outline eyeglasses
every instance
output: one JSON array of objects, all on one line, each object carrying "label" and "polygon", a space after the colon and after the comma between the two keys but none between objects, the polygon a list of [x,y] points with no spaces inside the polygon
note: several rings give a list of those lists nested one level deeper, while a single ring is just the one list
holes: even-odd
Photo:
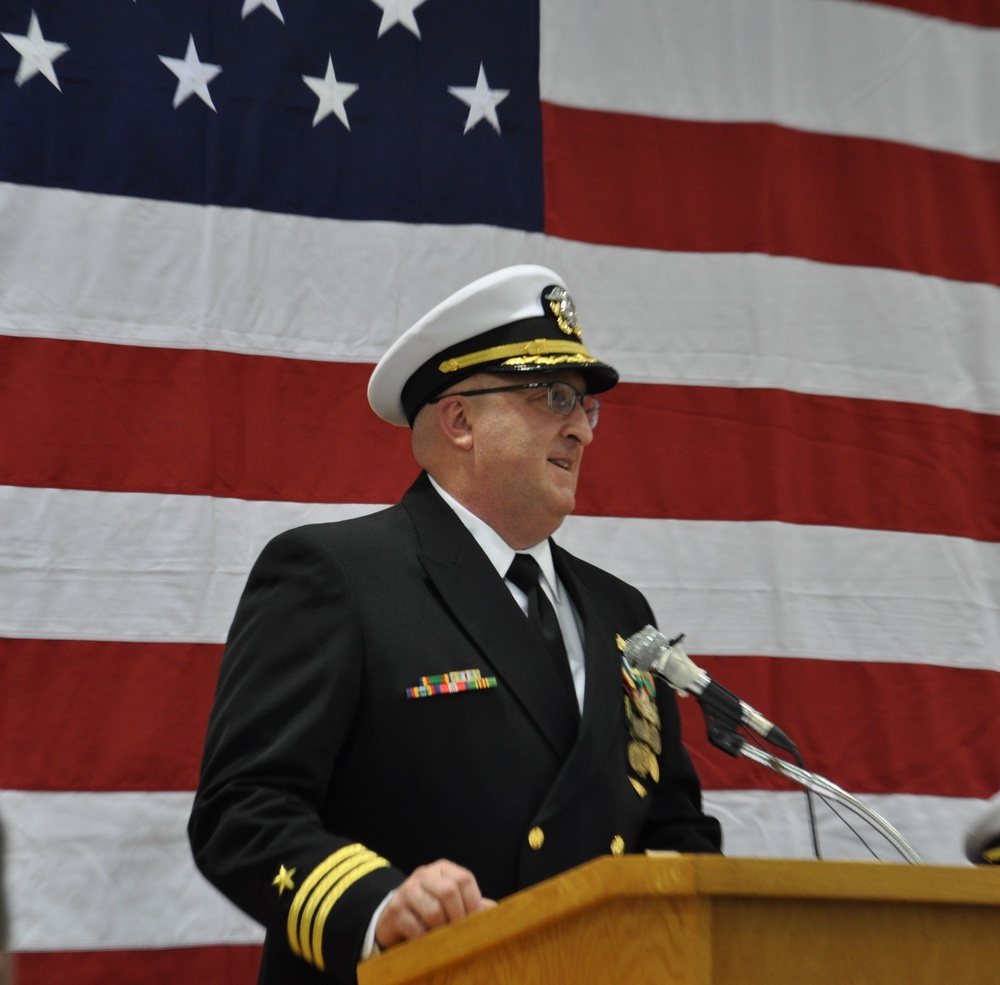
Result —
[{"label": "eyeglasses", "polygon": [[583,409],[592,430],[597,427],[600,409],[600,401],[592,395],[580,392],[570,384],[562,381],[537,381],[526,383],[497,387],[447,393],[428,399],[427,404],[433,404],[451,396],[472,396],[525,389],[537,389],[546,388],[548,409],[558,416],[568,417],[579,403]]}]

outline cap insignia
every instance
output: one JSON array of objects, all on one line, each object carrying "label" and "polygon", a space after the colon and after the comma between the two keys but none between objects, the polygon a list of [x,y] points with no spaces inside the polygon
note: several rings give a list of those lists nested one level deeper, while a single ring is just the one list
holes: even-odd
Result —
[{"label": "cap insignia", "polygon": [[567,335],[582,340],[582,334],[575,306],[569,294],[563,287],[553,286],[544,291],[543,298],[548,304],[549,309],[556,319],[560,330]]}]

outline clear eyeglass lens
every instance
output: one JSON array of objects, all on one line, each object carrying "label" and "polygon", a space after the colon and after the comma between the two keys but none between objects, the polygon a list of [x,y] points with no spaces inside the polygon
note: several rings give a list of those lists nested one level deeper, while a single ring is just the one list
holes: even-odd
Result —
[{"label": "clear eyeglass lens", "polygon": [[576,403],[577,397],[576,391],[568,385],[560,383],[554,383],[549,386],[549,401],[550,409],[560,415],[567,416],[571,413]]},{"label": "clear eyeglass lens", "polygon": [[596,426],[600,408],[600,403],[596,398],[590,395],[580,395],[570,384],[556,382],[548,385],[548,402],[550,410],[562,416],[569,416],[579,401],[585,413],[592,428]]}]

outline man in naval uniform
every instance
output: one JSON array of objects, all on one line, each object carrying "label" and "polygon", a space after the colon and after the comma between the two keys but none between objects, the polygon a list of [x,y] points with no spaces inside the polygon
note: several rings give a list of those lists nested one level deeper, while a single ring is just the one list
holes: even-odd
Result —
[{"label": "man in naval uniform", "polygon": [[601,393],[616,384],[619,374],[587,351],[571,299],[558,273],[523,264],[483,277],[445,300],[403,335],[378,363],[370,380],[369,401],[380,418],[412,429],[413,455],[423,471],[398,505],[366,517],[293,529],[270,541],[252,569],[227,640],[189,832],[197,865],[215,886],[267,929],[260,983],[355,982],[356,962],[600,855],[656,849],[716,853],[722,844],[718,822],[702,813],[699,781],[681,741],[674,694],[622,662],[622,641],[655,619],[640,591],[559,548],[550,538],[572,510],[583,453],[594,437]]}]

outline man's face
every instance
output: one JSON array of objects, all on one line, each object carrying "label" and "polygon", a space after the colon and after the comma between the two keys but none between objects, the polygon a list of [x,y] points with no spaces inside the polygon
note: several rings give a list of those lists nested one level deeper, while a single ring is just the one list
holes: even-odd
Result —
[{"label": "man's face", "polygon": [[[568,417],[549,411],[546,387],[486,394],[469,398],[469,417],[472,423],[478,498],[482,497],[490,516],[483,516],[516,548],[529,546],[549,536],[574,509],[576,489],[584,449],[593,439],[593,431],[579,400]],[[548,374],[478,376],[475,388],[541,381],[563,380],[582,393],[586,387],[581,373],[568,371]]]}]

